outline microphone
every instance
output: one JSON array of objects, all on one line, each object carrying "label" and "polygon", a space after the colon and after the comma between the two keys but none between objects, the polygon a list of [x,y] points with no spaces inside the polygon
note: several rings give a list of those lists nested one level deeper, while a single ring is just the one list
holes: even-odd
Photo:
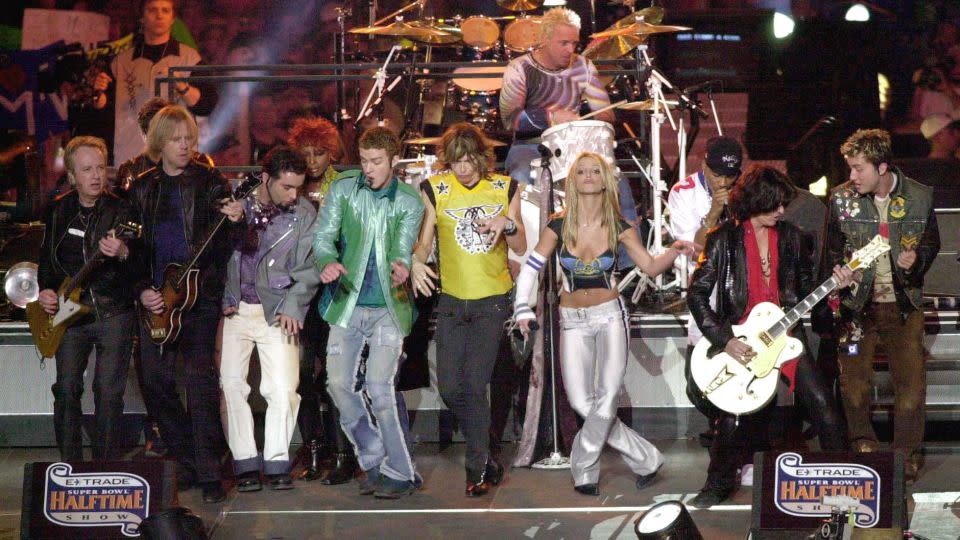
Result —
[{"label": "microphone", "polygon": [[699,92],[712,87],[722,82],[719,80],[708,80],[695,85],[690,86],[683,89],[683,93],[687,94],[691,94]]}]

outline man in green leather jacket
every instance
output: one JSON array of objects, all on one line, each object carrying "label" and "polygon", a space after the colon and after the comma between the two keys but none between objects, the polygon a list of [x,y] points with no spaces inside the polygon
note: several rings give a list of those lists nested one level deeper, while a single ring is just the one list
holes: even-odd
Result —
[{"label": "man in green leather jacket", "polygon": [[893,449],[903,452],[907,459],[905,475],[909,483],[915,479],[922,464],[921,446],[923,441],[925,416],[924,316],[922,306],[923,278],[940,249],[939,233],[932,202],[932,189],[906,177],[899,169],[890,165],[891,145],[889,134],[882,129],[857,130],[840,148],[850,168],[850,180],[836,189],[831,197],[827,241],[829,259],[833,265],[844,264],[852,253],[865,245],[878,234],[888,239],[892,250],[872,265],[863,269],[859,281],[843,292],[840,312],[846,325],[839,356],[842,399],[847,418],[849,437],[854,451],[869,452],[879,448],[870,415],[874,353],[879,343],[886,353],[895,393]]},{"label": "man in green leather jacket", "polygon": [[[413,315],[408,279],[413,247],[419,231],[424,209],[419,194],[394,176],[400,144],[395,134],[383,128],[373,128],[362,135],[358,142],[362,172],[345,172],[333,182],[320,210],[313,249],[322,282],[331,284],[320,307],[322,316],[331,326],[327,348],[328,391],[340,413],[340,424],[356,449],[360,465],[366,473],[360,484],[361,494],[373,494],[381,498],[397,498],[415,491],[416,472],[399,418],[394,383],[402,350],[403,337],[411,331]],[[370,346],[365,372],[361,375],[361,352],[365,343]],[[369,398],[369,416],[363,393]]]}]

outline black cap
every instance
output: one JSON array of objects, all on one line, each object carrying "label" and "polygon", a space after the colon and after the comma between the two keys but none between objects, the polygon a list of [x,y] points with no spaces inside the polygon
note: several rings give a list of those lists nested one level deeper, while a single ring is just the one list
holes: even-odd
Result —
[{"label": "black cap", "polygon": [[715,174],[722,176],[739,176],[743,157],[742,154],[742,147],[736,139],[725,136],[718,136],[707,141],[705,162]]}]

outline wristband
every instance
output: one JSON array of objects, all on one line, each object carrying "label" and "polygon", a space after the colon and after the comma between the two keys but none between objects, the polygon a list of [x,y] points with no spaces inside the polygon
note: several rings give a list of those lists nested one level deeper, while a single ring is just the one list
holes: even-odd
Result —
[{"label": "wristband", "polygon": [[518,232],[518,228],[515,222],[511,219],[507,217],[508,226],[503,229],[504,235],[509,236],[513,236]]}]

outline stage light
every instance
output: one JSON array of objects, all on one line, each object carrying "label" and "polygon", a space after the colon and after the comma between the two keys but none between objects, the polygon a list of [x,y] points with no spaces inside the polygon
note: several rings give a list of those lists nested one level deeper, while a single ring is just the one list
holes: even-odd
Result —
[{"label": "stage light", "polygon": [[849,7],[845,14],[845,20],[853,22],[866,22],[870,20],[870,11],[866,6],[860,3],[855,3]]},{"label": "stage light", "polygon": [[544,7],[549,7],[564,6],[567,4],[566,0],[545,0],[543,4]]},{"label": "stage light", "polygon": [[794,31],[796,24],[793,18],[781,12],[775,12],[773,18],[773,25],[774,37],[778,39],[783,39],[791,35]]},{"label": "stage light", "polygon": [[828,193],[829,182],[826,176],[821,176],[816,182],[809,184],[808,189],[811,194],[818,197],[826,197]]},{"label": "stage light", "polygon": [[704,540],[693,521],[685,506],[678,501],[667,501],[654,506],[635,521],[635,530],[638,540]]}]

